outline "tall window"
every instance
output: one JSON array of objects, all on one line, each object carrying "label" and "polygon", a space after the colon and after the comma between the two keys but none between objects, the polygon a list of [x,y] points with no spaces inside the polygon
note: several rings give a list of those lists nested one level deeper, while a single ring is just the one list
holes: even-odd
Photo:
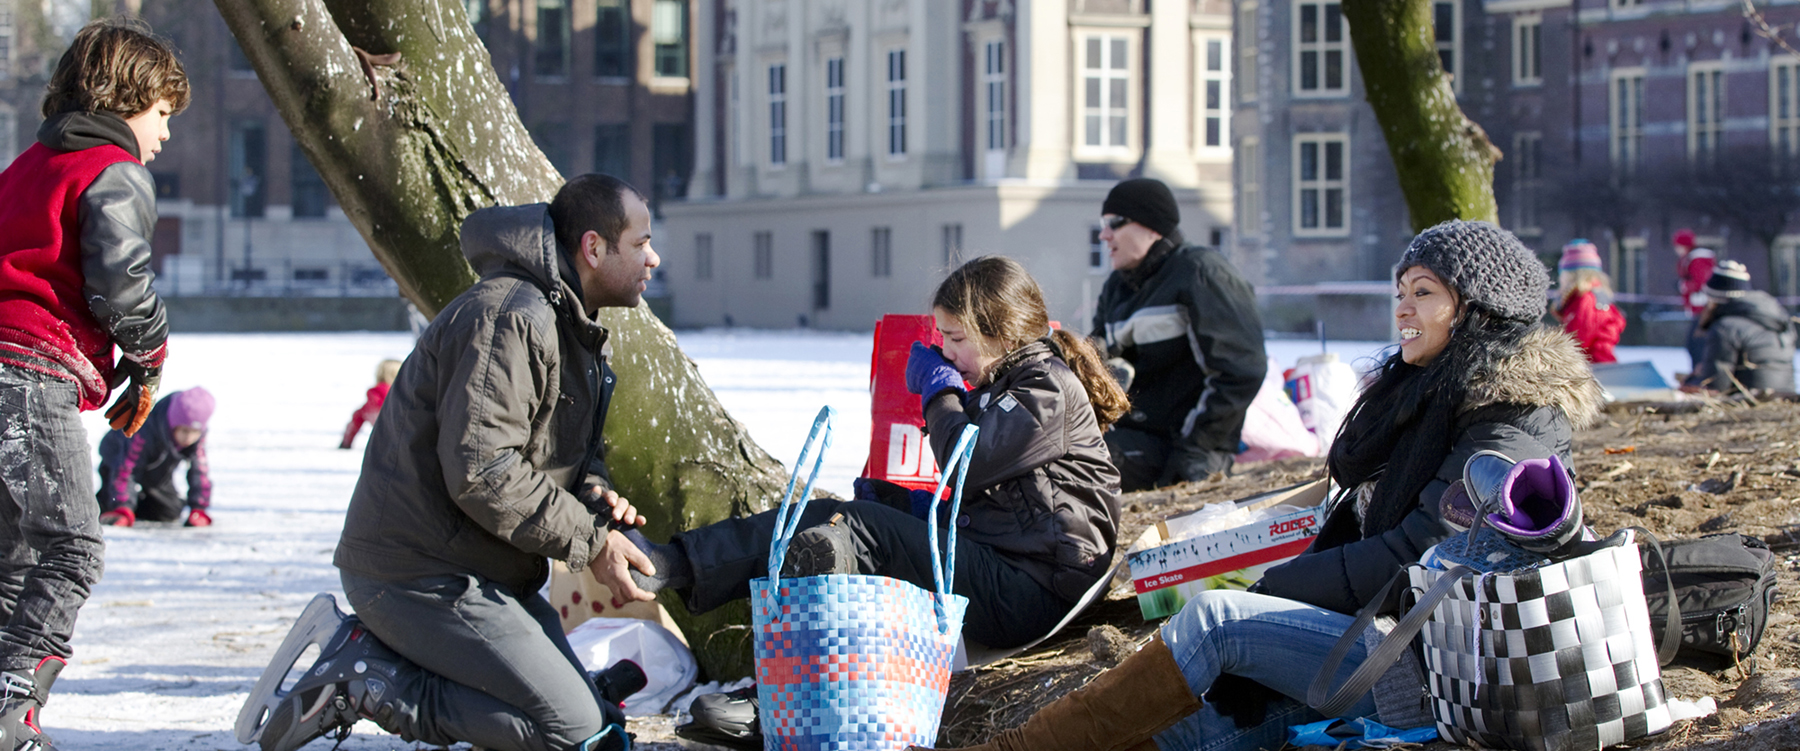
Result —
[{"label": "tall window", "polygon": [[1237,198],[1238,221],[1237,226],[1237,236],[1241,238],[1252,238],[1261,236],[1262,210],[1260,144],[1257,138],[1244,138],[1239,140],[1235,152],[1235,159],[1238,179]]},{"label": "tall window", "polygon": [[1230,73],[1227,69],[1227,37],[1202,37],[1197,57],[1199,65],[1196,77],[1199,87],[1197,99],[1200,105],[1200,113],[1196,120],[1199,125],[1198,143],[1209,148],[1224,147],[1230,140],[1227,132],[1229,111],[1225,98],[1229,85]]},{"label": "tall window", "polygon": [[1644,73],[1641,69],[1614,71],[1609,89],[1609,128],[1610,158],[1615,169],[1630,172],[1635,172],[1642,146]]},{"label": "tall window", "polygon": [[596,0],[595,51],[595,75],[602,77],[627,77],[631,75],[631,47],[632,25],[628,0]]},{"label": "tall window", "polygon": [[1301,2],[1295,15],[1295,91],[1298,96],[1344,95],[1347,91],[1347,28],[1342,15],[1340,2]]},{"label": "tall window", "polygon": [[1800,236],[1789,234],[1779,236],[1775,244],[1775,268],[1773,291],[1778,296],[1791,296],[1800,295]]},{"label": "tall window", "polygon": [[536,0],[536,37],[534,51],[534,71],[538,76],[557,77],[566,76],[569,26],[568,0]]},{"label": "tall window", "polygon": [[297,142],[292,146],[290,154],[290,186],[292,215],[297,218],[317,218],[325,216],[329,202],[327,189],[320,175],[314,168]]},{"label": "tall window", "polygon": [[990,151],[1004,150],[1006,146],[1006,89],[1004,40],[989,40],[984,45],[983,87],[986,99],[986,148]]},{"label": "tall window", "polygon": [[655,0],[652,10],[652,23],[651,34],[654,45],[654,71],[656,76],[675,77],[686,77],[688,73],[688,21],[687,4],[685,0]]},{"label": "tall window", "polygon": [[630,176],[630,125],[625,123],[597,125],[595,129],[594,163],[593,169],[597,172],[625,179]]},{"label": "tall window", "polygon": [[812,309],[816,311],[828,309],[830,305],[830,266],[830,234],[828,230],[815,230],[811,233],[812,241],[812,270],[813,292]]},{"label": "tall window", "polygon": [[840,57],[833,57],[826,60],[827,137],[827,161],[835,163],[843,161],[844,155],[845,88],[844,81],[844,59]]},{"label": "tall window", "polygon": [[962,233],[962,225],[958,223],[948,223],[941,226],[943,254],[943,259],[946,269],[950,269],[960,265],[963,246]]},{"label": "tall window", "polygon": [[1087,261],[1089,270],[1103,270],[1106,258],[1106,250],[1105,243],[1101,238],[1102,228],[1098,224],[1090,226],[1088,238],[1088,254]]},{"label": "tall window", "polygon": [[1451,75],[1453,90],[1460,92],[1462,88],[1460,70],[1461,51],[1460,36],[1460,2],[1433,2],[1435,42],[1440,61],[1445,72]]},{"label": "tall window", "polygon": [[770,146],[770,163],[774,165],[783,165],[786,161],[786,139],[785,126],[786,122],[785,71],[785,64],[769,65],[768,75]]},{"label": "tall window", "polygon": [[1253,2],[1244,2],[1239,4],[1235,31],[1236,39],[1237,61],[1236,69],[1237,97],[1240,102],[1251,102],[1256,100],[1258,96],[1259,72],[1257,64],[1257,4]]},{"label": "tall window", "polygon": [[1777,155],[1790,159],[1800,155],[1800,59],[1787,57],[1777,59],[1772,65],[1770,79],[1771,85],[1769,109],[1770,114],[1771,142]]},{"label": "tall window", "polygon": [[1540,233],[1539,214],[1539,196],[1542,184],[1541,144],[1543,136],[1537,132],[1522,132],[1515,134],[1511,161],[1514,165],[1513,185],[1514,233],[1523,235]]},{"label": "tall window", "polygon": [[1515,16],[1513,23],[1513,70],[1515,87],[1538,86],[1543,83],[1541,62],[1542,20],[1541,15]]},{"label": "tall window", "polygon": [[892,267],[892,234],[890,226],[873,227],[871,235],[871,277],[884,278],[891,277]]},{"label": "tall window", "polygon": [[691,171],[692,143],[687,123],[660,123],[652,125],[652,195],[658,209],[664,199],[680,199],[686,195],[688,177]]},{"label": "tall window", "polygon": [[1609,267],[1615,270],[1613,277],[1615,288],[1618,292],[1642,294],[1648,290],[1648,265],[1646,261],[1646,240],[1642,237],[1626,237],[1622,242],[1615,240],[1612,248],[1613,262]]},{"label": "tall window", "polygon": [[1295,137],[1294,179],[1295,191],[1295,233],[1300,235],[1322,236],[1347,234],[1347,136],[1340,134],[1307,134]]},{"label": "tall window", "polygon": [[898,156],[906,154],[906,56],[904,48],[887,52],[888,137],[888,155]]},{"label": "tall window", "polygon": [[696,256],[695,261],[695,279],[704,281],[712,279],[713,273],[713,237],[711,233],[697,233],[695,237]]},{"label": "tall window", "polygon": [[[463,0],[467,16],[478,38],[485,42],[487,38],[490,24],[489,19],[490,15],[487,6],[487,0]],[[9,11],[0,11],[1,14]]]},{"label": "tall window", "polygon": [[1083,42],[1082,144],[1088,147],[1121,148],[1129,145],[1129,84],[1130,78],[1129,39],[1123,35],[1088,35]]},{"label": "tall window", "polygon": [[267,167],[266,129],[263,120],[242,120],[232,127],[229,149],[230,207],[232,217],[263,217],[267,190]]},{"label": "tall window", "polygon": [[1688,85],[1688,149],[1690,158],[1698,164],[1711,164],[1716,160],[1723,129],[1723,70],[1720,63],[1690,63],[1687,79]]},{"label": "tall window", "polygon": [[[5,80],[10,77],[15,33],[15,22],[13,8],[13,4],[8,3],[0,7],[0,80]],[[10,152],[12,142],[8,141],[4,146],[0,146],[0,152]]]},{"label": "tall window", "polygon": [[773,233],[769,231],[760,231],[753,234],[753,276],[758,279],[770,279],[773,275]]}]

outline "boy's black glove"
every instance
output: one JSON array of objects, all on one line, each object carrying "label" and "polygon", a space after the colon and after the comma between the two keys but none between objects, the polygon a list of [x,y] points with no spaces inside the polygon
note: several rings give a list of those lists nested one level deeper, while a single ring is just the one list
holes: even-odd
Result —
[{"label": "boy's black glove", "polygon": [[119,430],[127,437],[134,436],[146,420],[155,404],[155,398],[160,382],[160,370],[166,354],[166,344],[149,353],[138,355],[126,352],[116,366],[113,386],[117,388],[128,379],[118,398],[105,414],[111,428]]}]

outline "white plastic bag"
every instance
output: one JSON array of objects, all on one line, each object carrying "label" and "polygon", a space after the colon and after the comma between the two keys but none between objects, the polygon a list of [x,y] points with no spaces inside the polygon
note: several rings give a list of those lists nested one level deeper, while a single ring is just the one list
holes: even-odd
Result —
[{"label": "white plastic bag", "polygon": [[697,676],[697,665],[690,651],[671,632],[654,622],[632,618],[592,618],[578,625],[566,635],[573,650],[588,671],[602,670],[622,660],[631,660],[644,670],[648,682],[645,688],[627,699],[624,707],[625,715],[633,717],[658,714],[675,698],[692,685]]},{"label": "white plastic bag", "polygon": [[1345,416],[1359,395],[1358,373],[1348,364],[1340,361],[1335,353],[1325,353],[1300,358],[1285,384],[1287,392],[1298,409],[1303,424],[1316,435],[1319,447],[1318,456],[1327,453]]},{"label": "white plastic bag", "polygon": [[1300,413],[1284,391],[1280,366],[1271,358],[1263,384],[1247,411],[1240,439],[1246,447],[1236,456],[1236,461],[1242,463],[1273,460],[1301,456],[1317,456],[1321,454],[1319,443],[1303,421]]}]

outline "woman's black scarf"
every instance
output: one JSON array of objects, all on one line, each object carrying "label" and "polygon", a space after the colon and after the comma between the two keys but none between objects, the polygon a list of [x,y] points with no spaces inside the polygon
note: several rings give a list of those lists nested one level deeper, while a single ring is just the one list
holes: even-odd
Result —
[{"label": "woman's black scarf", "polygon": [[1343,424],[1327,458],[1332,479],[1348,492],[1375,478],[1374,494],[1356,531],[1330,523],[1315,548],[1331,547],[1393,529],[1419,502],[1419,494],[1431,482],[1450,451],[1457,432],[1457,423],[1472,379],[1491,375],[1498,362],[1516,353],[1529,324],[1493,318],[1476,308],[1454,329],[1445,350],[1423,367],[1406,364],[1397,352],[1383,364],[1375,381],[1367,388]]}]

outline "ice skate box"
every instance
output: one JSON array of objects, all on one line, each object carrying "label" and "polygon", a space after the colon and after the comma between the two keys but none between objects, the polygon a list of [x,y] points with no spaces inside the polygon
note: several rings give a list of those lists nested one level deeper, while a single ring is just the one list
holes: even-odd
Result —
[{"label": "ice skate box", "polygon": [[1245,589],[1259,579],[1264,571],[1303,552],[1317,534],[1324,518],[1322,505],[1328,493],[1327,480],[1302,483],[1235,501],[1229,514],[1247,514],[1253,521],[1214,531],[1186,537],[1186,532],[1199,525],[1198,518],[1219,513],[1220,509],[1202,509],[1173,516],[1144,531],[1126,556],[1143,616],[1147,621],[1176,614],[1195,593],[1211,589]]},{"label": "ice skate box", "polygon": [[876,322],[872,355],[870,388],[872,411],[870,450],[861,476],[885,480],[914,489],[933,490],[936,484],[937,462],[923,432],[924,424],[919,396],[909,392],[906,387],[905,371],[913,342],[941,344],[942,338],[931,315],[890,315]]}]

